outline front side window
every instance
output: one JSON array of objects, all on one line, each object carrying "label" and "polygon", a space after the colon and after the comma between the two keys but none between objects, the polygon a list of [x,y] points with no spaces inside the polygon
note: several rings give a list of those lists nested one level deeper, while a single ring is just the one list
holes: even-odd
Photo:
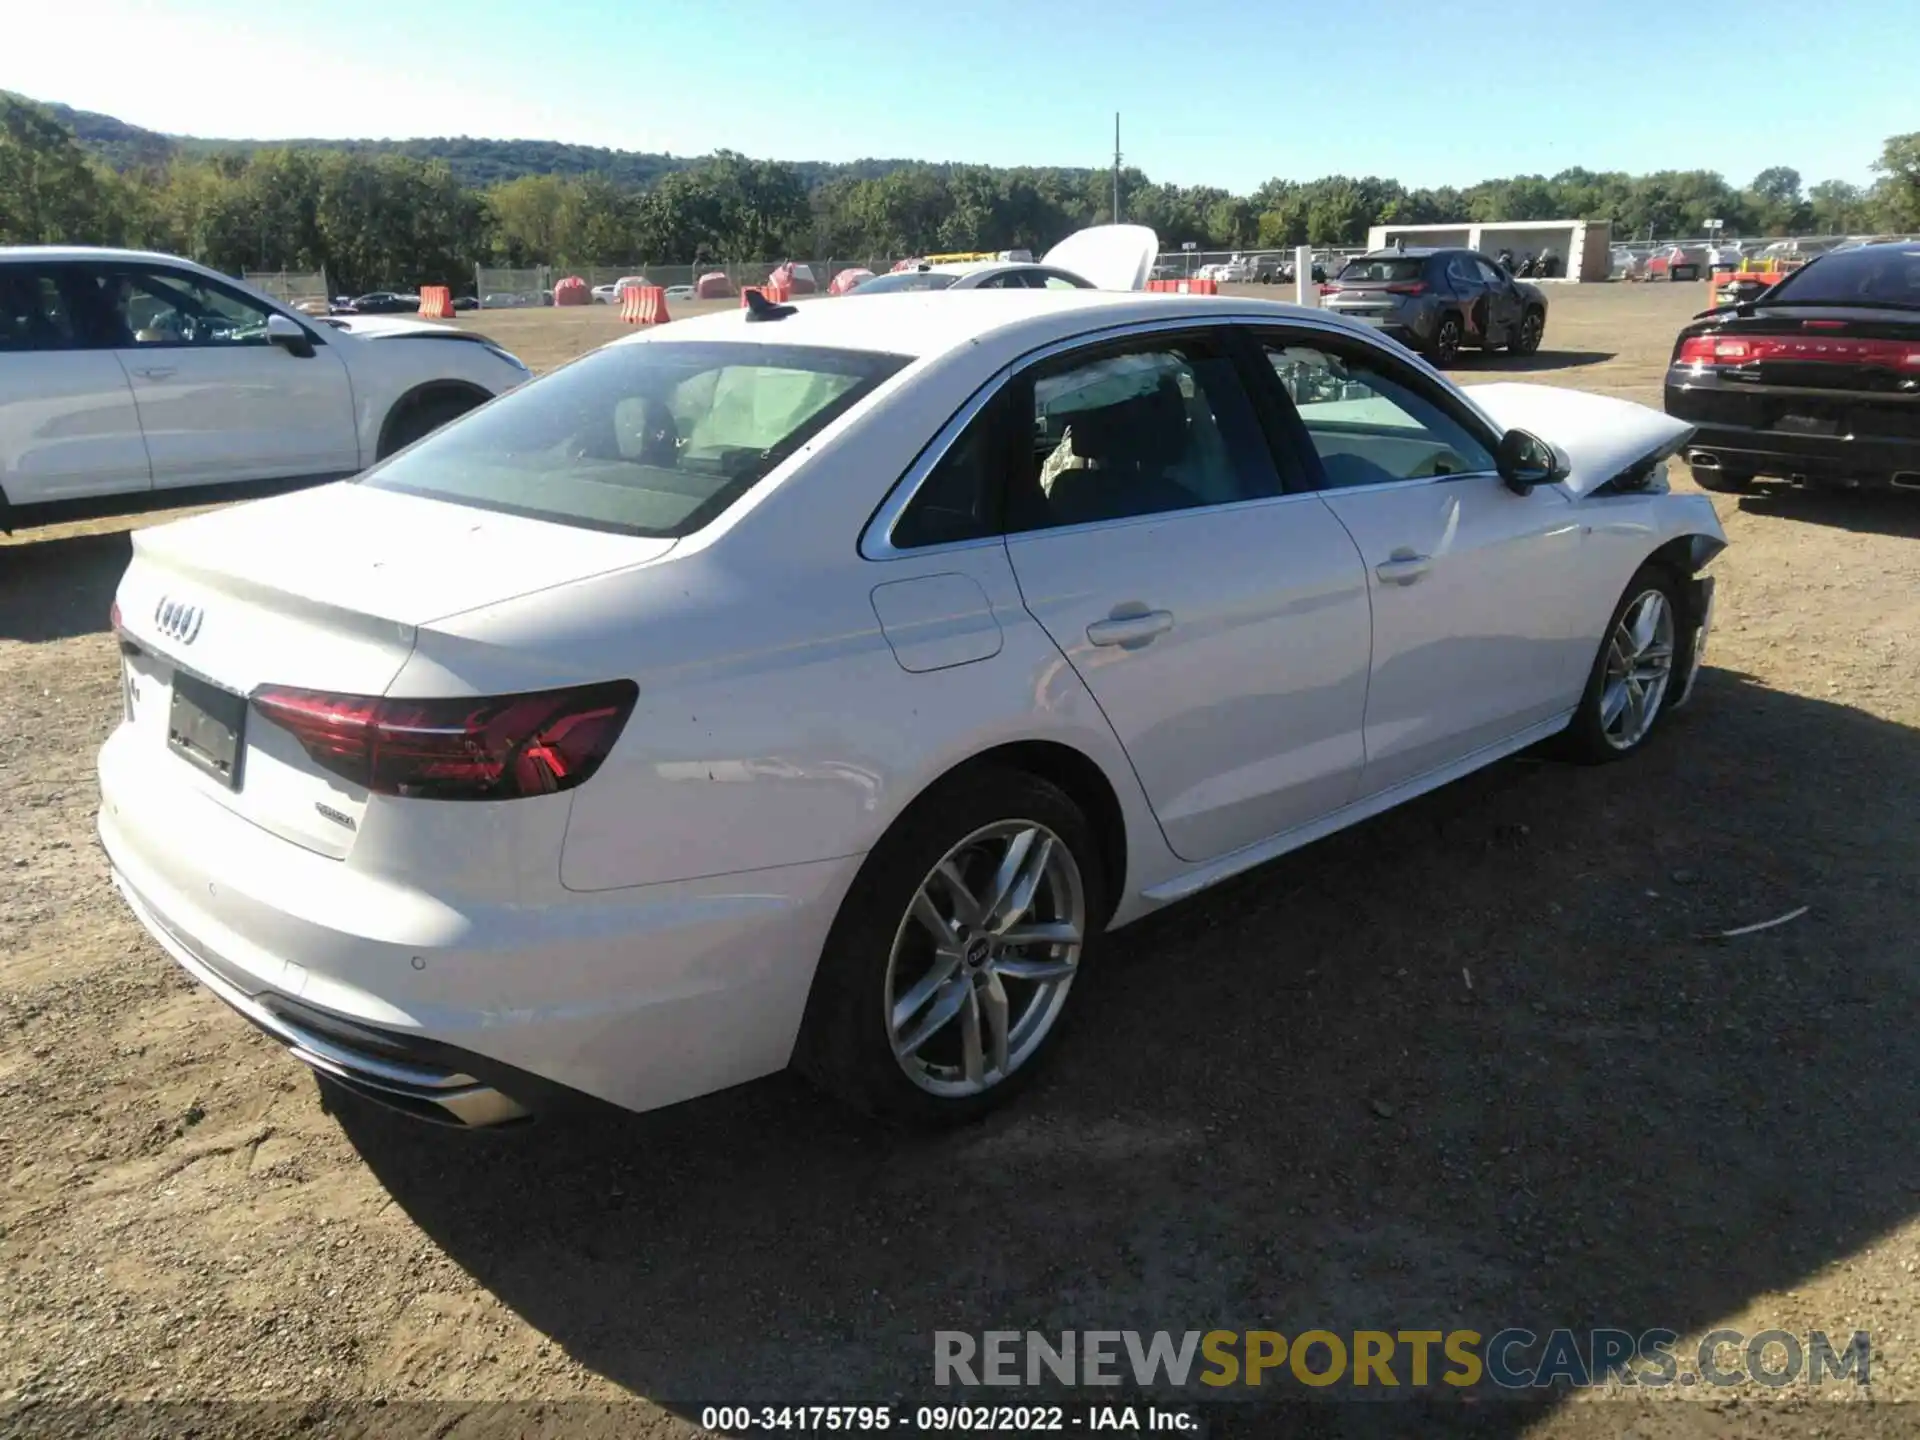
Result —
[{"label": "front side window", "polygon": [[1009,531],[1098,522],[1268,497],[1281,489],[1256,419],[1230,359],[1208,341],[1194,341],[1053,362],[1039,369],[1030,381],[1031,467],[1016,476],[1007,502]]},{"label": "front side window", "polygon": [[1504,288],[1507,276],[1493,262],[1481,257],[1475,257],[1474,265],[1481,279],[1495,288]]},{"label": "front side window", "polygon": [[266,345],[269,308],[190,273],[118,267],[98,273],[99,314],[118,347]]},{"label": "front side window", "polygon": [[1268,342],[1265,353],[1302,422],[1320,461],[1326,486],[1336,488],[1493,471],[1496,465],[1490,449],[1462,422],[1428,397],[1371,362],[1311,345]]},{"label": "front side window", "polygon": [[661,342],[612,346],[521,387],[364,474],[358,483],[583,527],[665,538],[689,535],[715,518],[774,468],[908,362],[905,357],[866,351],[734,342]]}]

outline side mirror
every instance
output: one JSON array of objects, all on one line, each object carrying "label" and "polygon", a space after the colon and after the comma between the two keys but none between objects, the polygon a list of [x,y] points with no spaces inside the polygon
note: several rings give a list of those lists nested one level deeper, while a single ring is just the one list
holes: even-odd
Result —
[{"label": "side mirror", "polygon": [[269,343],[279,346],[298,358],[309,358],[315,353],[311,338],[302,326],[287,316],[276,313],[268,315],[266,334]]},{"label": "side mirror", "polygon": [[1566,472],[1553,449],[1544,441],[1524,430],[1514,429],[1506,431],[1498,445],[1495,456],[1497,469],[1508,488],[1517,494],[1528,494],[1534,487],[1555,483],[1565,478]]}]

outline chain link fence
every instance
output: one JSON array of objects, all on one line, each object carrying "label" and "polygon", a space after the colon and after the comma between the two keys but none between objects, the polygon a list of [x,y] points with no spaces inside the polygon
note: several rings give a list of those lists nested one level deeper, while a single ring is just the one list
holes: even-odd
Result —
[{"label": "chain link fence", "polygon": [[249,285],[290,308],[296,307],[305,302],[329,303],[332,297],[325,269],[310,272],[243,270],[241,278]]}]

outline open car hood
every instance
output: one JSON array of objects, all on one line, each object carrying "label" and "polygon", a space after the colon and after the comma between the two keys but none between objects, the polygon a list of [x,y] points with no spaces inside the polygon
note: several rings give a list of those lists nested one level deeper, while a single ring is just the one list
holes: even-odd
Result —
[{"label": "open car hood", "polygon": [[1502,430],[1521,428],[1554,446],[1568,463],[1570,472],[1562,486],[1575,497],[1589,494],[1640,466],[1656,464],[1679,451],[1696,427],[1636,402],[1553,386],[1510,382],[1465,387],[1465,394]]},{"label": "open car hood", "polygon": [[1157,233],[1149,227],[1123,224],[1088,227],[1068,236],[1045,254],[1040,263],[1064,269],[1091,282],[1097,289],[1116,291],[1143,291],[1159,253]]}]

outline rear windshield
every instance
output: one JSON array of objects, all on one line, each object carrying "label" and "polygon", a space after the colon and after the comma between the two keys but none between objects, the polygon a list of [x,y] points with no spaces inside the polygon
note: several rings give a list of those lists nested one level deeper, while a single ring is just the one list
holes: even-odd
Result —
[{"label": "rear windshield", "polygon": [[1426,262],[1423,258],[1379,258],[1363,257],[1349,262],[1337,275],[1337,280],[1352,282],[1406,282],[1419,280]]},{"label": "rear windshield", "polygon": [[1789,300],[1795,304],[1878,305],[1920,309],[1920,245],[1865,248],[1829,253],[1786,277],[1768,296],[1768,302]]},{"label": "rear windshield", "polygon": [[907,291],[934,291],[949,288],[960,278],[957,274],[949,272],[906,271],[879,276],[861,282],[848,293],[861,295]]},{"label": "rear windshield", "polygon": [[896,355],[801,346],[659,341],[609,347],[508,394],[367,472],[359,483],[540,519],[652,537],[684,537],[709,523],[777,465],[909,361]]}]

